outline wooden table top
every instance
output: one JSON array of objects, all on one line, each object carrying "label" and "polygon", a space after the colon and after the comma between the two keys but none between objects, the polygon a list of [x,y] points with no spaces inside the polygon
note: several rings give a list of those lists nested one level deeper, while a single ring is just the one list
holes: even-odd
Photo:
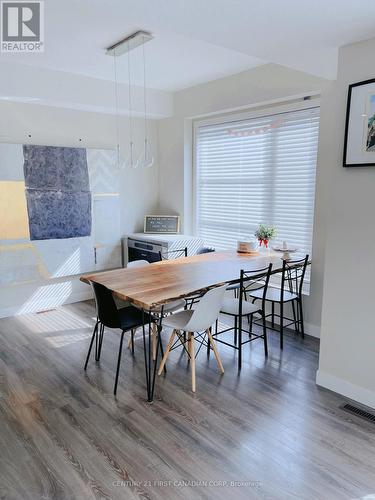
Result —
[{"label": "wooden table top", "polygon": [[149,309],[195,293],[204,291],[218,285],[238,281],[241,269],[251,271],[267,267],[270,262],[273,262],[273,272],[281,271],[282,267],[281,254],[274,253],[240,254],[235,251],[226,251],[222,252],[215,252],[183,258],[158,262],[138,268],[120,269],[83,275],[80,279],[84,282],[92,281],[102,284],[112,291],[114,295],[123,300],[128,301],[139,307]]}]

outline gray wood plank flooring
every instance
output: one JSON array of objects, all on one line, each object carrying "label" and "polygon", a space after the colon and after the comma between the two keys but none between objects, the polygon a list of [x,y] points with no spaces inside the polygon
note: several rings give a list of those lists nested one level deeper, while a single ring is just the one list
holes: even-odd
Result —
[{"label": "gray wood plank flooring", "polygon": [[[242,372],[238,375],[235,351],[222,345],[218,345],[226,373],[220,377],[213,354],[209,360],[202,349],[197,360],[197,394],[190,392],[190,375],[186,356],[179,350],[173,351],[168,362],[168,373],[158,378],[154,404],[146,403],[142,340],[137,339],[135,358],[125,346],[117,399],[112,393],[120,332],[106,330],[100,364],[91,360],[86,374],[83,367],[94,321],[94,306],[90,301],[66,306],[40,314],[30,314],[0,320],[0,498],[5,499],[242,499],[358,499],[375,493],[375,425],[348,414],[339,408],[343,398],[315,386],[319,344],[313,337],[303,340],[292,333],[286,335],[284,352],[280,353],[277,333],[269,333],[269,357],[265,360],[261,340],[245,346]],[[164,332],[165,343],[169,332]]]}]

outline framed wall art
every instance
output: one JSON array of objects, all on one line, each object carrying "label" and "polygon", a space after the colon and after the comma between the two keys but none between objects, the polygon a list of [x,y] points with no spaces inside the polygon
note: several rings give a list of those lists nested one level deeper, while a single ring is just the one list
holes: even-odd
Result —
[{"label": "framed wall art", "polygon": [[343,165],[345,167],[354,167],[375,166],[375,78],[373,79],[364,81],[353,84],[349,86],[347,105]]},{"label": "framed wall art", "polygon": [[110,150],[54,146],[11,144],[0,143],[0,286],[41,281],[95,271],[121,267],[121,241],[119,177],[119,171],[116,165],[116,151]]}]

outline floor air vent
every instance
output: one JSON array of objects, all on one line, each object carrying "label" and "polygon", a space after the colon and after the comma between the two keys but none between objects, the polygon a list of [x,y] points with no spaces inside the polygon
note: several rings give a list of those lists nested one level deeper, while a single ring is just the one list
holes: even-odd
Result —
[{"label": "floor air vent", "polygon": [[340,408],[346,411],[359,417],[367,420],[368,421],[375,423],[375,414],[371,413],[353,405],[348,403],[344,404],[340,407]]}]

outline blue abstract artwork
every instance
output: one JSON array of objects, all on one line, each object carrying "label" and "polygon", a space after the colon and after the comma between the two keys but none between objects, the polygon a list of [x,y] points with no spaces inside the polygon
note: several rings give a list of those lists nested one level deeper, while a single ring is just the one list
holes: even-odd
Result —
[{"label": "blue abstract artwork", "polygon": [[61,239],[90,236],[92,223],[91,204],[91,195],[86,150],[82,148],[54,147],[49,146],[23,145],[25,183],[30,235],[30,240]]}]

